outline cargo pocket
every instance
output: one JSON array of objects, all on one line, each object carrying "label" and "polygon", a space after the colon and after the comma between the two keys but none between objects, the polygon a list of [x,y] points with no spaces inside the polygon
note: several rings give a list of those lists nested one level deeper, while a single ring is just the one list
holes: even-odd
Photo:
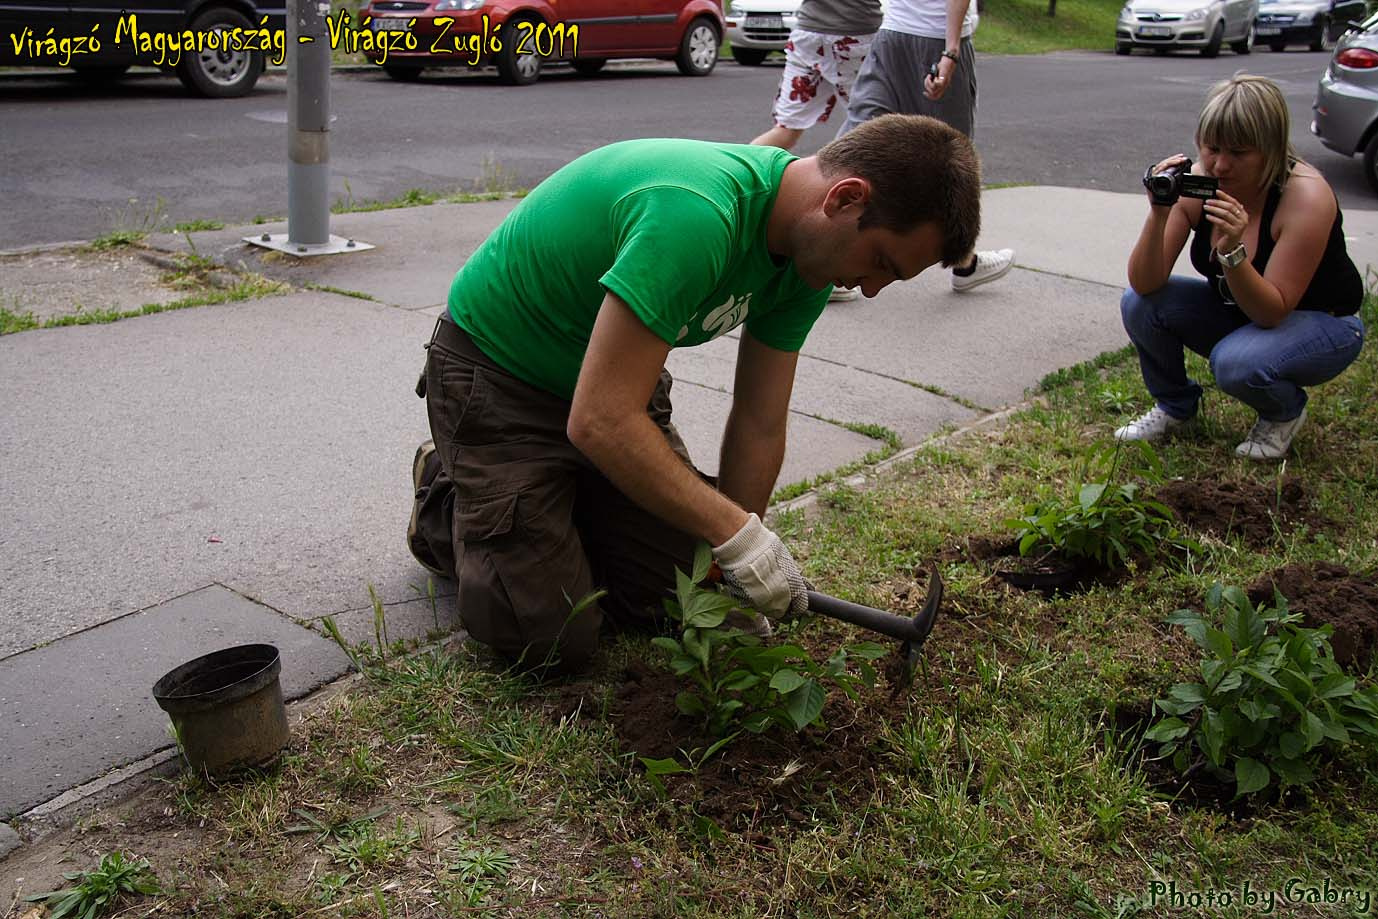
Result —
[{"label": "cargo pocket", "polygon": [[475,639],[508,656],[519,653],[526,643],[515,611],[521,598],[514,597],[510,589],[519,585],[519,578],[507,573],[514,559],[510,544],[516,516],[517,493],[478,499],[456,500],[453,510],[454,543],[457,555],[458,610],[462,624]]}]

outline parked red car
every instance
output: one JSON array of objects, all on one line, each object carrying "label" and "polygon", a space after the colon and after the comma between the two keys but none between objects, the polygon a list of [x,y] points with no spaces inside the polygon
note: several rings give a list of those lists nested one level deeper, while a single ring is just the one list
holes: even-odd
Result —
[{"label": "parked red car", "polygon": [[717,0],[372,0],[360,11],[357,26],[365,35],[364,53],[397,80],[415,80],[426,67],[495,65],[504,83],[524,86],[536,82],[544,61],[568,60],[577,72],[587,75],[598,72],[610,58],[656,58],[674,60],[682,74],[701,77],[714,70],[724,29],[723,17]]}]

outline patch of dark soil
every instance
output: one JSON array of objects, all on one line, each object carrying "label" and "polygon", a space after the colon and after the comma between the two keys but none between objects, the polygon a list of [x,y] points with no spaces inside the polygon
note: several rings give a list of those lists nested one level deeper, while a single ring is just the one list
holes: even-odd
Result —
[{"label": "patch of dark soil", "polygon": [[1328,562],[1318,562],[1306,565],[1289,565],[1262,576],[1248,586],[1247,593],[1254,604],[1273,602],[1275,587],[1288,601],[1289,610],[1302,614],[1305,626],[1313,628],[1327,622],[1333,629],[1331,644],[1338,664],[1358,672],[1366,672],[1378,647],[1378,578],[1354,575],[1344,566]]},{"label": "patch of dark soil", "polygon": [[[882,680],[875,689],[865,691],[862,704],[854,704],[839,692],[830,692],[824,711],[827,728],[812,727],[794,735],[773,730],[761,735],[743,733],[694,773],[662,777],[669,796],[725,829],[749,830],[779,823],[809,823],[817,806],[832,808],[864,803],[873,795],[880,773],[895,769],[876,748],[881,724],[894,705]],[[659,759],[674,758],[683,764],[689,752],[705,750],[718,739],[707,735],[698,721],[680,715],[674,700],[685,684],[667,672],[637,661],[627,668],[607,713],[623,750],[640,758]],[[876,663],[887,673],[895,669],[888,659]]]},{"label": "patch of dark soil", "polygon": [[962,562],[970,560],[989,561],[1018,555],[1018,541],[1007,535],[988,536],[983,534],[963,538],[944,548],[939,552],[938,563]]},{"label": "patch of dark soil", "polygon": [[1172,509],[1177,519],[1191,529],[1223,540],[1237,535],[1247,546],[1264,547],[1302,524],[1315,528],[1325,528],[1331,522],[1310,509],[1310,498],[1298,477],[1288,476],[1283,479],[1280,488],[1274,483],[1244,481],[1186,480],[1169,482],[1158,488],[1154,498]]}]

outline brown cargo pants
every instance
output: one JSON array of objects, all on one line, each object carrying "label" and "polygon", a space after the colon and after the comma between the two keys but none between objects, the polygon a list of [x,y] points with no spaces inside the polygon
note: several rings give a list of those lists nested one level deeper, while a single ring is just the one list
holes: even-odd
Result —
[{"label": "brown cargo pants", "polygon": [[[418,535],[439,568],[456,573],[460,621],[472,636],[524,668],[554,673],[579,671],[591,662],[605,615],[619,627],[653,627],[665,616],[661,600],[673,591],[675,568],[691,571],[695,539],[635,504],[606,479],[566,437],[569,402],[532,386],[499,368],[447,316],[439,322],[428,353],[425,378],[428,417],[439,462],[417,493]],[[691,465],[686,448],[671,422],[670,375],[663,371],[647,410],[677,454]],[[578,616],[571,616],[572,607],[596,588],[609,594]]]}]

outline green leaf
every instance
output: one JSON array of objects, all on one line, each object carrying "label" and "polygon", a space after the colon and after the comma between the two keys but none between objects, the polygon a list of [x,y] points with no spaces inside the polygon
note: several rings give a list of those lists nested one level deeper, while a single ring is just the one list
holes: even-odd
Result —
[{"label": "green leaf", "polygon": [[768,712],[758,712],[746,717],[742,722],[743,729],[754,734],[760,734],[771,724],[771,718]]},{"label": "green leaf", "polygon": [[1223,661],[1231,661],[1234,657],[1235,647],[1229,635],[1219,629],[1209,628],[1205,632],[1206,649],[1210,651]]},{"label": "green leaf", "polygon": [[1215,687],[1215,693],[1220,694],[1224,694],[1233,692],[1241,687],[1243,679],[1243,674],[1241,669],[1233,669],[1224,675]]},{"label": "green leaf", "polygon": [[776,672],[770,680],[769,686],[782,695],[787,695],[805,684],[805,678],[793,670],[783,669]]},{"label": "green leaf", "polygon": [[1223,750],[1226,739],[1226,734],[1219,715],[1207,709],[1199,725],[1198,743],[1212,764],[1217,767],[1223,766]]},{"label": "green leaf", "polygon": [[1271,777],[1268,767],[1250,757],[1241,757],[1235,761],[1236,797],[1240,797],[1261,790],[1269,784]]},{"label": "green leaf", "polygon": [[1306,751],[1316,747],[1325,737],[1325,726],[1317,716],[1309,711],[1302,713],[1301,723],[1302,733],[1306,741]]},{"label": "green leaf", "polygon": [[690,716],[703,716],[707,711],[705,704],[696,694],[686,690],[676,694],[676,705],[679,711]]},{"label": "green leaf", "polygon": [[708,748],[700,760],[700,764],[706,761],[737,738],[740,734],[740,730],[731,734],[717,741]]},{"label": "green leaf", "polygon": [[651,639],[652,645],[665,651],[672,655],[678,655],[683,652],[680,643],[672,638],[664,636],[658,636]]},{"label": "green leaf", "polygon": [[683,633],[683,644],[686,654],[697,661],[706,671],[708,667],[709,656],[710,650],[709,645],[700,634],[698,629],[694,627],[687,627]]},{"label": "green leaf", "polygon": [[725,678],[722,684],[722,689],[726,691],[742,691],[757,685],[763,677],[747,670],[740,669],[732,672]]},{"label": "green leaf", "polygon": [[1178,701],[1186,703],[1202,703],[1206,701],[1205,687],[1198,683],[1177,683],[1169,691],[1169,696]]},{"label": "green leaf", "polygon": [[642,757],[638,758],[645,768],[648,775],[659,776],[686,773],[690,770],[673,758],[663,759],[654,759]]},{"label": "green leaf", "polygon": [[701,542],[696,546],[693,564],[692,582],[702,583],[708,576],[713,559],[711,549],[707,542]]},{"label": "green leaf", "polygon": [[1084,484],[1080,490],[1078,500],[1081,507],[1084,511],[1089,511],[1101,498],[1107,486],[1103,483]]},{"label": "green leaf", "polygon": [[1303,761],[1293,758],[1277,758],[1270,763],[1273,771],[1284,785],[1304,785],[1314,781],[1315,775],[1310,766]]},{"label": "green leaf", "polygon": [[1316,685],[1316,695],[1322,699],[1330,699],[1353,694],[1357,682],[1352,678],[1342,673],[1332,673],[1320,680]]},{"label": "green leaf", "polygon": [[1168,615],[1164,621],[1168,624],[1183,626],[1187,626],[1199,622],[1205,623],[1201,616],[1197,611],[1189,609],[1179,609]]},{"label": "green leaf", "polygon": [[1190,727],[1180,719],[1175,717],[1171,717],[1159,722],[1151,727],[1144,736],[1148,741],[1161,742],[1175,740],[1189,733]]},{"label": "green leaf", "polygon": [[815,681],[811,680],[798,691],[790,694],[786,706],[786,711],[796,730],[801,730],[818,718],[822,711],[826,695],[824,689]]}]

